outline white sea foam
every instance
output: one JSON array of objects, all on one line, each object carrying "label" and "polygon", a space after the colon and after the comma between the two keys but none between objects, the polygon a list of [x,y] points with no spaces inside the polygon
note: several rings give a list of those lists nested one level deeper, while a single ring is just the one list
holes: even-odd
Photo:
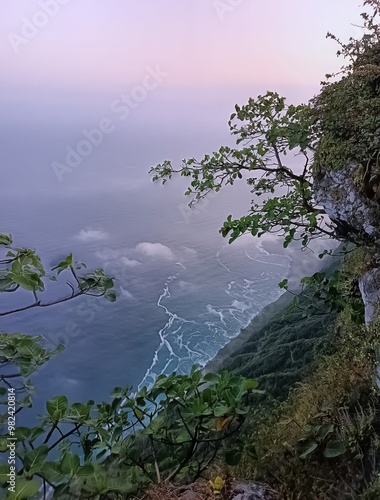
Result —
[{"label": "white sea foam", "polygon": [[222,251],[221,249],[220,251],[218,251],[216,255],[217,259],[221,266],[223,266],[229,273],[230,271],[230,269],[221,261],[219,256],[221,255]]},{"label": "white sea foam", "polygon": [[[228,267],[225,263],[232,255],[233,261],[242,264],[242,257],[256,262],[261,267],[252,269],[254,276],[242,277],[238,275],[232,280],[225,283],[224,296],[228,300],[223,300],[222,290],[218,290],[212,303],[206,302],[210,296],[205,295],[205,304],[203,314],[199,309],[191,310],[192,299],[199,301],[207,289],[203,280],[201,286],[194,283],[196,276],[191,266],[188,268],[178,262],[180,269],[181,279],[176,275],[169,276],[164,284],[163,290],[157,302],[157,306],[163,309],[168,319],[158,333],[159,344],[154,354],[151,365],[148,369],[140,385],[151,385],[159,374],[172,372],[187,373],[193,364],[204,365],[231,339],[250,323],[263,307],[277,299],[283,293],[276,286],[278,281],[285,277],[290,263],[281,256],[282,262],[279,263],[277,258],[257,246],[255,255],[254,250],[250,252],[245,248],[238,249],[238,255],[226,253],[225,258],[221,260],[222,249],[216,253],[216,257],[221,266],[232,273],[232,267]],[[180,293],[187,290],[189,319],[182,314],[178,314],[174,311],[179,307],[184,310],[184,303]],[[247,275],[251,268],[247,265]],[[258,258],[260,254],[265,258]]]}]

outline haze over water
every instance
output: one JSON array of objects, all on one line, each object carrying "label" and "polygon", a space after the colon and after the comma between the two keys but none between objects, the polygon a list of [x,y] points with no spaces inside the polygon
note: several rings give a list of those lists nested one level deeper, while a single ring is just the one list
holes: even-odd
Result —
[{"label": "haze over water", "polygon": [[[308,2],[244,1],[221,12],[213,1],[90,1],[67,2],[29,39],[24,38],[25,25],[41,11],[41,2],[22,0],[0,4],[0,49],[1,79],[0,84],[1,232],[12,233],[16,245],[36,248],[47,264],[53,265],[70,252],[93,267],[102,267],[117,278],[119,298],[115,304],[84,298],[45,310],[33,310],[0,320],[0,330],[45,335],[49,342],[64,341],[67,349],[35,377],[43,399],[64,392],[73,400],[105,398],[115,385],[150,383],[159,372],[186,371],[193,363],[205,363],[265,306],[279,296],[278,282],[288,275],[290,260],[284,255],[269,255],[255,239],[245,238],[231,246],[217,233],[228,214],[243,215],[248,209],[251,195],[243,183],[225,191],[191,213],[186,207],[184,180],[175,180],[168,186],[153,185],[147,173],[150,167],[168,158],[177,163],[184,158],[211,152],[223,144],[233,145],[226,125],[235,103],[243,104],[250,96],[276,89],[295,103],[305,101],[318,91],[318,85],[324,74],[339,68],[334,45],[323,37],[331,29],[344,37],[353,33],[342,28],[358,18],[357,3],[347,0]],[[16,304],[17,296],[0,296],[1,310]],[[66,293],[66,289],[49,284],[46,295]],[[12,33],[27,42],[16,44]],[[92,138],[91,148],[82,144]]]}]

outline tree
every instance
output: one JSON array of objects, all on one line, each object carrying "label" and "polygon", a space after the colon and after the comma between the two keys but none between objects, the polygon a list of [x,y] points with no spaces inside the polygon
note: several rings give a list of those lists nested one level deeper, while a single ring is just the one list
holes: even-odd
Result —
[{"label": "tree", "polygon": [[378,162],[380,155],[380,53],[379,0],[365,0],[364,5],[372,8],[372,15],[364,13],[363,37],[359,40],[350,39],[347,45],[332,35],[328,35],[340,44],[341,50],[337,53],[348,59],[348,64],[342,67],[342,80],[324,82],[321,93],[307,104],[296,105],[286,105],[286,99],[275,92],[268,92],[242,106],[236,105],[229,122],[230,133],[236,137],[236,148],[224,147],[200,160],[194,158],[186,159],[177,169],[168,160],[150,169],[154,181],[161,180],[164,184],[176,173],[192,179],[185,194],[191,197],[190,205],[199,202],[212,191],[217,192],[223,187],[244,179],[255,196],[247,215],[235,220],[230,214],[220,231],[231,242],[246,232],[259,237],[267,233],[275,233],[282,236],[285,248],[294,239],[301,240],[302,247],[307,247],[311,240],[321,236],[335,238],[340,240],[355,239],[341,230],[340,226],[326,216],[325,210],[317,204],[314,195],[314,175],[324,169],[344,168],[353,161],[363,166],[362,182],[367,195],[380,199],[380,174]]},{"label": "tree", "polygon": [[[316,132],[315,119],[309,105],[287,106],[285,98],[274,92],[267,92],[264,96],[260,96],[256,99],[249,99],[248,104],[241,106],[236,105],[229,122],[230,131],[236,138],[237,148],[222,147],[211,155],[206,155],[200,162],[194,158],[184,161],[182,166],[177,169],[172,166],[170,161],[165,161],[150,170],[154,180],[162,179],[165,183],[175,172],[191,178],[191,184],[185,194],[192,197],[191,205],[199,201],[212,191],[218,192],[224,186],[233,184],[238,180],[245,180],[253,194],[263,199],[262,204],[253,200],[249,214],[235,221],[230,214],[221,231],[223,236],[230,235],[230,243],[246,232],[259,237],[266,233],[278,233],[283,235],[285,247],[295,238],[301,238],[303,246],[307,246],[310,240],[320,235],[335,236],[333,225],[326,220],[324,210],[316,204],[313,198],[313,188],[310,161],[316,146]],[[303,163],[297,168],[290,167],[287,161],[287,156],[293,150]]]}]

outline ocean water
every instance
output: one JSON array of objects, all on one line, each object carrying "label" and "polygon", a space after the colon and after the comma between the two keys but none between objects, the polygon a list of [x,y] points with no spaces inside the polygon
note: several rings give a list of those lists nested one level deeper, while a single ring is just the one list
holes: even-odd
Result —
[{"label": "ocean water", "polygon": [[[212,200],[206,207],[197,208],[194,214],[184,211],[181,190],[177,186],[167,189],[147,183],[136,191],[105,193],[100,199],[94,194],[19,200],[3,220],[3,231],[11,230],[16,244],[36,248],[46,264],[52,266],[71,251],[79,261],[85,261],[91,268],[102,267],[116,278],[117,302],[112,304],[104,300],[85,297],[44,309],[34,309],[2,318],[0,328],[4,331],[44,335],[49,346],[65,343],[65,350],[35,375],[34,380],[39,390],[35,403],[64,392],[71,400],[106,399],[114,386],[127,385],[135,387],[151,384],[157,375],[174,371],[185,373],[195,364],[204,365],[264,307],[279,296],[278,282],[288,275],[290,259],[283,255],[270,255],[253,237],[242,238],[230,246],[217,231],[226,214],[225,209],[233,204],[233,194]],[[1,296],[1,310],[30,301],[29,293]],[[60,283],[47,283],[46,296],[50,298],[66,295],[69,290],[63,274]],[[243,204],[240,196],[235,204]]]},{"label": "ocean water", "polygon": [[[164,187],[152,183],[147,173],[149,166],[169,157],[178,163],[182,157],[199,157],[223,144],[233,144],[226,123],[236,98],[234,88],[223,94],[208,91],[189,100],[189,93],[176,95],[170,89],[150,97],[128,120],[118,125],[113,133],[77,168],[59,181],[51,167],[52,161],[63,161],[67,146],[74,146],[83,138],[82,129],[91,130],[108,113],[112,95],[96,101],[85,96],[67,97],[67,101],[45,101],[42,93],[23,96],[25,107],[21,115],[9,101],[0,120],[2,180],[0,187],[1,194],[0,231],[13,234],[15,245],[36,248],[46,266],[53,266],[72,251],[76,260],[86,262],[90,268],[102,267],[116,278],[117,302],[111,304],[102,299],[84,297],[48,308],[34,309],[0,318],[0,330],[44,336],[48,346],[65,344],[65,350],[32,377],[39,392],[35,397],[35,412],[43,411],[45,399],[64,393],[73,401],[105,400],[115,386],[139,386],[152,383],[158,374],[176,371],[186,373],[193,364],[204,365],[264,307],[279,296],[278,282],[288,276],[291,259],[280,250],[273,255],[265,251],[260,240],[247,236],[230,245],[218,232],[228,214],[238,217],[246,213],[250,205],[251,194],[242,181],[189,211],[183,192],[187,189],[183,179],[175,179]],[[0,309],[5,310],[31,302],[30,293],[0,294]],[[63,274],[59,283],[47,282],[45,295],[48,300],[70,293]],[[238,101],[243,102],[253,89],[245,89]]]}]

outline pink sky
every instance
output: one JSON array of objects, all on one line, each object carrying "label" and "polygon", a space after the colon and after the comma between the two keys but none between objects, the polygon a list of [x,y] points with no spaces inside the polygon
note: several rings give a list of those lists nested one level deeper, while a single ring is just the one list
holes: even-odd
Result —
[{"label": "pink sky", "polygon": [[[359,0],[240,0],[16,0],[3,0],[0,5],[0,47],[1,81],[3,86],[37,86],[74,89],[106,88],[111,90],[138,83],[144,74],[146,66],[158,65],[169,74],[164,85],[177,87],[198,86],[286,85],[317,85],[326,73],[338,68],[341,62],[335,59],[336,47],[332,41],[324,39],[328,29],[344,38],[359,33],[351,22],[358,22],[361,9]],[[58,5],[57,13],[28,40],[20,42],[26,19],[44,23],[44,17],[38,16],[43,3],[63,1],[67,5]]]}]

